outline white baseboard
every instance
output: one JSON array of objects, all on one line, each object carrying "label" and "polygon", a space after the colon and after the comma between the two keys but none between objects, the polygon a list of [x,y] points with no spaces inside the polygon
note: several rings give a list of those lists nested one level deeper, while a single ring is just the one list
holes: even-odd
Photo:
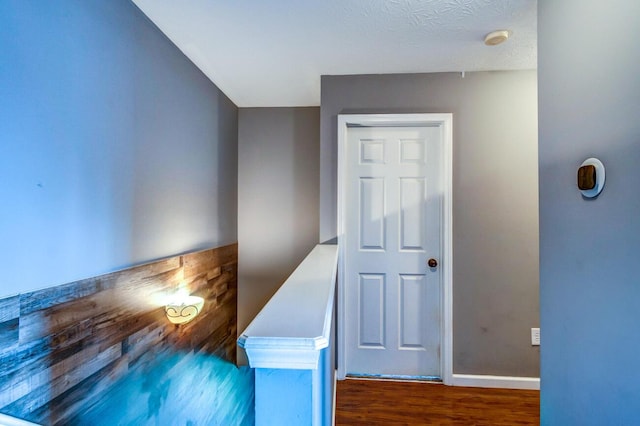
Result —
[{"label": "white baseboard", "polygon": [[530,390],[540,390],[540,378],[524,377],[498,376],[486,375],[477,375],[453,374],[450,385],[457,386],[493,388],[521,389]]}]

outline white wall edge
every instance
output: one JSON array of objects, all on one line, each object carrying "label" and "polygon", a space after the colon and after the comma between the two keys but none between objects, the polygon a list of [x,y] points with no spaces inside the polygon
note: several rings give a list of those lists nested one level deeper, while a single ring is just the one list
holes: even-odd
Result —
[{"label": "white wall edge", "polygon": [[317,245],[300,264],[249,325],[237,340],[238,345],[245,349],[249,364],[253,368],[290,369],[317,369],[321,350],[329,346],[335,291],[338,247],[334,245]]},{"label": "white wall edge", "polygon": [[333,392],[332,413],[332,421],[330,425],[335,426],[336,417],[337,403],[337,387],[338,371],[334,369],[333,376]]},{"label": "white wall edge", "polygon": [[346,321],[345,304],[345,291],[344,287],[345,271],[344,230],[345,226],[343,213],[344,207],[344,199],[346,192],[344,188],[344,182],[347,129],[347,122],[344,116],[338,114],[337,157],[338,162],[337,177],[337,235],[338,247],[337,288],[338,310],[336,314],[337,319],[336,330],[337,358],[337,378],[343,381],[346,377],[346,335],[343,325]]},{"label": "white wall edge", "polygon": [[453,374],[452,376],[450,385],[455,386],[493,388],[517,389],[528,390],[540,390],[540,378],[528,377],[499,376],[487,375],[477,375]]},{"label": "white wall edge", "polygon": [[438,115],[442,123],[443,141],[443,180],[442,184],[444,193],[442,216],[442,238],[443,246],[441,251],[442,261],[442,282],[443,286],[442,305],[442,346],[441,371],[443,383],[449,385],[452,378],[453,370],[453,254],[453,209],[452,205],[453,195],[453,113]]}]

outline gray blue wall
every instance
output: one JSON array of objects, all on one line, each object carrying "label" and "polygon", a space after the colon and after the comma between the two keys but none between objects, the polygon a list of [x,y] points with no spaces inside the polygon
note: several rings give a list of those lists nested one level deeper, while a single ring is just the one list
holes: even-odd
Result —
[{"label": "gray blue wall", "polygon": [[250,322],[291,273],[318,242],[317,237],[319,209],[319,108],[239,108],[238,221],[239,262],[238,277],[238,333],[242,333]]},{"label": "gray blue wall", "polygon": [[8,0],[0,2],[0,201],[0,254],[6,266],[0,279],[0,296],[85,278],[149,260],[206,247],[225,245],[237,241],[237,109],[129,0],[62,1]]},{"label": "gray blue wall", "polygon": [[[539,93],[540,257],[540,279],[542,351],[541,356],[541,423],[547,425],[637,425],[640,418],[639,356],[640,352],[640,276],[638,272],[640,249],[640,198],[638,166],[640,162],[640,3],[621,0],[599,2],[540,0],[538,4]],[[583,199],[575,186],[577,169],[583,160],[592,156],[599,158],[606,166],[606,185],[597,199]]]},{"label": "gray blue wall", "polygon": [[481,374],[537,377],[539,373],[539,349],[530,345],[530,328],[539,326],[538,265],[537,84],[535,71],[467,73],[465,79],[458,73],[346,76],[323,76],[321,89],[320,240],[325,241],[336,236],[337,115],[349,113],[453,112],[453,326],[453,372],[459,374]]}]

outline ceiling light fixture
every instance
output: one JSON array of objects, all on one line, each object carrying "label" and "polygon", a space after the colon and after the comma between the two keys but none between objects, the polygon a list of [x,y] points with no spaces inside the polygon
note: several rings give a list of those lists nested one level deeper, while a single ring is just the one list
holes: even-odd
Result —
[{"label": "ceiling light fixture", "polygon": [[485,45],[490,46],[494,46],[502,43],[508,39],[511,33],[509,30],[496,30],[486,35],[484,41]]}]

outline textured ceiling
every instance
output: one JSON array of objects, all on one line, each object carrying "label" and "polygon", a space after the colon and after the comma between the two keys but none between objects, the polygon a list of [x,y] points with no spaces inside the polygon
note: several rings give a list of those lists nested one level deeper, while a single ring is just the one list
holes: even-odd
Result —
[{"label": "textured ceiling", "polygon": [[[320,105],[320,75],[531,69],[536,68],[536,0],[201,0],[133,0],[142,11],[226,94],[240,107],[261,106],[303,106]],[[502,45],[490,47],[484,45],[483,40],[487,33],[497,29],[513,30],[511,38]]]}]

